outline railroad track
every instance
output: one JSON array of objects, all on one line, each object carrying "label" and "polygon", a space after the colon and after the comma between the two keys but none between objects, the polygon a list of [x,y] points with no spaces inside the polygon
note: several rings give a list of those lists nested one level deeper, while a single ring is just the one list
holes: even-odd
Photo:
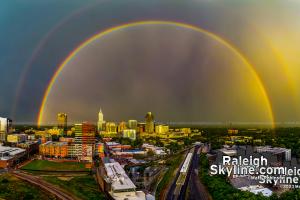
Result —
[{"label": "railroad track", "polygon": [[69,194],[59,189],[51,184],[44,181],[41,178],[26,174],[19,172],[17,172],[13,171],[12,174],[16,177],[26,181],[38,186],[39,187],[51,193],[61,200],[79,200],[79,198],[75,197],[73,197]]},{"label": "railroad track", "polygon": [[195,148],[194,147],[190,149],[189,150],[186,155],[184,160],[183,161],[180,165],[174,178],[173,182],[168,190],[166,199],[169,200],[179,200],[184,199],[185,193],[186,195],[187,183],[187,179],[189,179],[190,174],[191,162],[193,158]]}]

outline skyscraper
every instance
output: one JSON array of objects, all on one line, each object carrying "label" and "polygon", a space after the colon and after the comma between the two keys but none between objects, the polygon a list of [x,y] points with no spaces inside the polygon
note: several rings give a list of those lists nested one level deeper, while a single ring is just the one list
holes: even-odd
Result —
[{"label": "skyscraper", "polygon": [[137,124],[138,124],[137,120],[129,120],[128,123],[128,127],[129,129],[133,129],[137,130]]},{"label": "skyscraper", "polygon": [[1,118],[0,116],[0,141],[6,141],[7,134],[11,131],[12,127],[12,120],[7,118]]},{"label": "skyscraper", "polygon": [[145,117],[146,124],[145,128],[145,132],[152,133],[154,132],[154,117],[152,113],[150,112],[148,112]]},{"label": "skyscraper", "polygon": [[122,132],[123,130],[127,129],[126,122],[123,121],[119,123],[118,128],[118,132]]},{"label": "skyscraper", "polygon": [[102,112],[101,107],[100,110],[98,114],[98,123],[97,124],[98,128],[98,132],[102,131],[103,127],[104,122],[105,124],[104,117],[104,116]]},{"label": "skyscraper", "polygon": [[145,125],[147,125],[143,122],[139,122],[138,125],[137,132],[143,133],[144,131],[145,133]]},{"label": "skyscraper", "polygon": [[65,132],[67,129],[67,114],[65,113],[58,113],[57,116],[58,127],[59,129],[63,129]]}]

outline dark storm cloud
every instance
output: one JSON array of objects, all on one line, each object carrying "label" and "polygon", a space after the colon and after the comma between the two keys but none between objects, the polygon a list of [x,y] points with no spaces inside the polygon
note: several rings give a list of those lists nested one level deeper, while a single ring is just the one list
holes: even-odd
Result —
[{"label": "dark storm cloud", "polygon": [[[99,106],[104,111],[106,120],[126,120],[132,118],[142,119],[145,113],[150,110],[156,114],[157,120],[168,121],[224,121],[228,120],[241,121],[269,120],[264,110],[266,107],[260,105],[262,99],[249,100],[249,94],[240,95],[242,90],[252,89],[252,85],[237,86],[242,79],[246,82],[254,78],[246,74],[250,72],[232,52],[227,52],[227,48],[204,34],[194,31],[174,26],[158,25],[146,25],[148,26],[133,27],[109,34],[84,49],[65,67],[54,86],[46,104],[45,117],[44,122],[55,122],[56,112],[65,112],[69,114],[69,121],[76,122],[86,120],[95,122]],[[261,95],[254,90],[252,94]]]},{"label": "dark storm cloud", "polygon": [[[245,18],[254,13],[247,11],[248,6],[260,5],[259,1],[242,3],[235,1],[204,1],[144,0],[83,1],[79,0],[46,0],[42,1],[30,0],[24,1],[18,0],[2,2],[0,8],[0,23],[1,27],[0,36],[0,59],[1,79],[0,90],[2,94],[0,101],[0,115],[11,115],[12,105],[19,78],[23,68],[37,45],[50,30],[66,18],[71,17],[57,30],[51,34],[32,63],[19,97],[16,112],[13,117],[18,121],[28,121],[32,122],[36,120],[41,100],[48,83],[58,66],[67,55],[83,41],[101,30],[117,25],[134,21],[157,19],[184,22],[196,25],[213,32],[223,37],[228,41],[234,43],[255,65],[260,74],[265,80],[268,92],[270,93],[275,112],[278,111],[278,116],[284,116],[283,120],[289,120],[294,118],[292,107],[286,107],[280,106],[288,102],[287,90],[282,89],[279,93],[272,87],[274,76],[276,80],[279,74],[277,68],[272,68],[272,77],[265,67],[264,58],[256,59],[258,48],[262,50],[268,49],[264,42]],[[197,56],[191,52],[181,60],[181,65],[191,66],[197,61]],[[185,77],[181,82],[173,81],[169,83],[171,91],[183,87],[184,83],[189,83],[190,79]],[[184,96],[195,94],[184,90],[178,97],[178,106],[190,103]],[[182,73],[182,68],[173,73],[161,74],[171,79],[176,79],[176,73]],[[135,117],[140,116],[141,111],[132,109],[128,115]],[[190,42],[190,48],[185,50],[189,52],[200,51],[194,44]],[[138,90],[142,90],[143,85],[135,82],[131,84]],[[73,13],[88,5],[92,5],[87,9],[73,16]],[[142,55],[138,55],[142,51],[137,51],[136,59],[141,59]],[[202,64],[208,62],[210,58],[202,58]],[[109,70],[104,72],[116,74],[119,71]],[[207,72],[208,68],[201,68],[203,74]],[[152,102],[144,99],[146,105]],[[281,88],[286,88],[283,80]],[[111,91],[119,90],[112,86]],[[183,112],[178,112],[178,115],[184,116]],[[139,49],[137,44],[133,49]],[[253,22],[259,20],[254,17]],[[120,58],[119,63],[125,61]],[[117,117],[113,113],[111,118]],[[193,70],[188,67],[184,70]],[[126,69],[117,69],[121,72]],[[198,105],[192,105],[196,109]],[[272,62],[271,66],[276,66]],[[197,80],[197,76],[192,79]],[[266,54],[263,52],[258,55]]]},{"label": "dark storm cloud", "polygon": [[[109,2],[103,1],[103,3],[95,4],[95,6],[79,16],[75,16],[73,20],[68,21],[63,27],[53,34],[49,41],[44,47],[33,64],[26,83],[23,87],[23,91],[21,95],[18,107],[18,111],[15,117],[22,121],[29,119],[35,119],[46,86],[55,70],[59,64],[69,53],[73,49],[84,40],[90,36],[108,27],[132,21],[155,19],[185,21],[196,24],[200,24],[210,30],[218,19],[222,12],[215,12],[214,17],[208,17],[210,12],[209,10],[216,6],[204,3],[200,5],[188,2],[152,1],[111,1]],[[33,98],[21,98],[26,95]],[[215,22],[209,22],[211,20]]]},{"label": "dark storm cloud", "polygon": [[[38,99],[40,99],[42,89],[46,83],[43,74],[31,70],[32,76],[27,78],[27,87],[23,88],[21,96],[22,100],[18,107],[18,111],[14,117],[11,112],[12,111],[15,95],[15,91],[24,68],[24,66],[31,56],[34,49],[46,33],[57,23],[63,18],[73,11],[79,8],[83,5],[82,1],[72,1],[72,4],[66,4],[68,1],[44,1],[28,0],[26,1],[19,0],[15,1],[2,1],[0,4],[0,74],[0,89],[1,93],[0,102],[0,112],[1,116],[7,116],[24,121],[32,122],[35,118]],[[45,72],[53,70],[50,69],[43,63],[39,68],[44,68]],[[86,4],[91,1],[86,1]]]}]

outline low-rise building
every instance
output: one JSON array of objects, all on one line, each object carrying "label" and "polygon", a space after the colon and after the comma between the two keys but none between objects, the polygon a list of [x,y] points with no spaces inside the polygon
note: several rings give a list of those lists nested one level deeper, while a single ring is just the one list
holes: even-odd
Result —
[{"label": "low-rise building", "polygon": [[278,147],[262,146],[258,146],[260,147],[256,147],[256,151],[259,153],[270,153],[276,155],[280,155],[280,154],[284,156],[285,161],[291,161],[291,149],[282,148]]},{"label": "low-rise building", "polygon": [[124,130],[123,131],[123,138],[128,138],[132,140],[136,140],[136,129],[126,129]]},{"label": "low-rise building", "polygon": [[266,197],[268,197],[272,196],[272,192],[273,194],[272,190],[271,190],[260,185],[249,185],[251,186],[247,186],[239,188],[240,190],[244,191],[248,191],[257,195],[260,194],[261,194]]},{"label": "low-rise building", "polygon": [[68,156],[68,144],[65,142],[55,142],[49,141],[45,143],[40,145],[39,147],[39,151],[40,155],[48,157],[57,157],[64,158]]},{"label": "low-rise building", "polygon": [[52,129],[50,129],[46,130],[47,133],[51,135],[63,135],[64,133],[64,129],[54,128]]},{"label": "low-rise building", "polygon": [[122,200],[126,199],[131,200],[145,200],[146,198],[145,193],[141,191],[136,191],[136,187],[129,177],[128,176],[125,171],[118,162],[110,162],[104,164],[105,170],[105,181],[108,187],[105,188],[107,188],[109,193],[113,199],[118,200]]},{"label": "low-rise building", "polygon": [[191,132],[191,128],[181,128],[180,131],[185,134],[190,134]]},{"label": "low-rise building", "polygon": [[74,137],[60,137],[59,140],[61,142],[74,143],[75,139]]},{"label": "low-rise building", "polygon": [[224,155],[231,156],[236,156],[237,154],[237,150],[233,148],[225,147],[224,148],[217,150]]},{"label": "low-rise building", "polygon": [[0,146],[0,168],[8,168],[13,166],[19,162],[19,160],[23,158],[26,154],[26,150],[19,148],[3,146]]},{"label": "low-rise building", "polygon": [[115,149],[111,151],[111,154],[118,157],[133,158],[134,155],[146,155],[147,153],[147,151],[140,150],[136,149],[130,150],[123,150],[123,151],[119,149]]},{"label": "low-rise building", "polygon": [[116,132],[102,131],[101,130],[100,135],[104,138],[114,138],[118,137],[118,133]]},{"label": "low-rise building", "polygon": [[159,155],[165,155],[167,154],[167,150],[166,149],[162,147],[158,147],[150,144],[144,143],[142,146],[142,148],[146,149],[147,153],[148,151],[152,151],[156,154]]},{"label": "low-rise building", "polygon": [[123,145],[119,143],[115,142],[106,142],[105,145],[106,146],[108,150],[118,149],[125,150],[132,149],[132,146],[130,145]]},{"label": "low-rise building", "polygon": [[29,134],[28,136],[27,134],[27,139],[30,140],[35,140],[36,138],[34,134]]},{"label": "low-rise building", "polygon": [[237,129],[228,129],[228,134],[238,134],[239,130]]},{"label": "low-rise building", "polygon": [[167,125],[158,125],[156,126],[155,127],[155,133],[160,134],[164,134],[168,132],[169,132],[169,126]]},{"label": "low-rise building", "polygon": [[27,139],[27,134],[9,134],[7,137],[7,141],[11,143],[21,143],[26,141]]},{"label": "low-rise building", "polygon": [[32,155],[38,153],[39,151],[39,145],[37,141],[27,141],[23,143],[19,143],[18,142],[17,147],[27,150],[26,151],[28,155]]}]

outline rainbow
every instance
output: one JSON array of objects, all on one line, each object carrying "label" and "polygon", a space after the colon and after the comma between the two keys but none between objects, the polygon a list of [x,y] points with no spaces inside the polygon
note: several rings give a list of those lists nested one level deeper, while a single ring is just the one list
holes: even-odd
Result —
[{"label": "rainbow", "polygon": [[189,29],[196,31],[205,35],[218,42],[223,45],[235,54],[249,69],[258,84],[260,90],[266,102],[267,107],[270,119],[272,120],[272,125],[274,128],[274,116],[271,104],[265,88],[262,82],[255,69],[242,53],[235,47],[227,41],[219,36],[213,33],[199,27],[185,23],[169,21],[156,21],[150,20],[152,21],[142,21],[129,23],[120,25],[104,30],[97,34],[96,34],[84,41],[67,56],[62,63],[61,63],[51,79],[47,87],[43,97],[38,116],[37,123],[39,127],[42,124],[44,113],[45,106],[49,95],[54,84],[57,78],[66,65],[83,49],[94,41],[100,38],[113,32],[121,30],[127,28],[134,27],[142,25],[171,25]]},{"label": "rainbow", "polygon": [[31,56],[27,62],[25,63],[23,71],[21,74],[18,84],[15,94],[15,96],[11,112],[12,113],[12,117],[14,117],[18,104],[20,94],[21,96],[21,91],[26,79],[30,69],[32,65],[36,58],[49,40],[54,33],[75,17],[89,10],[89,9],[94,7],[97,2],[96,3],[90,4],[75,11],[66,17],[52,28],[40,41],[37,45],[33,51]]}]

